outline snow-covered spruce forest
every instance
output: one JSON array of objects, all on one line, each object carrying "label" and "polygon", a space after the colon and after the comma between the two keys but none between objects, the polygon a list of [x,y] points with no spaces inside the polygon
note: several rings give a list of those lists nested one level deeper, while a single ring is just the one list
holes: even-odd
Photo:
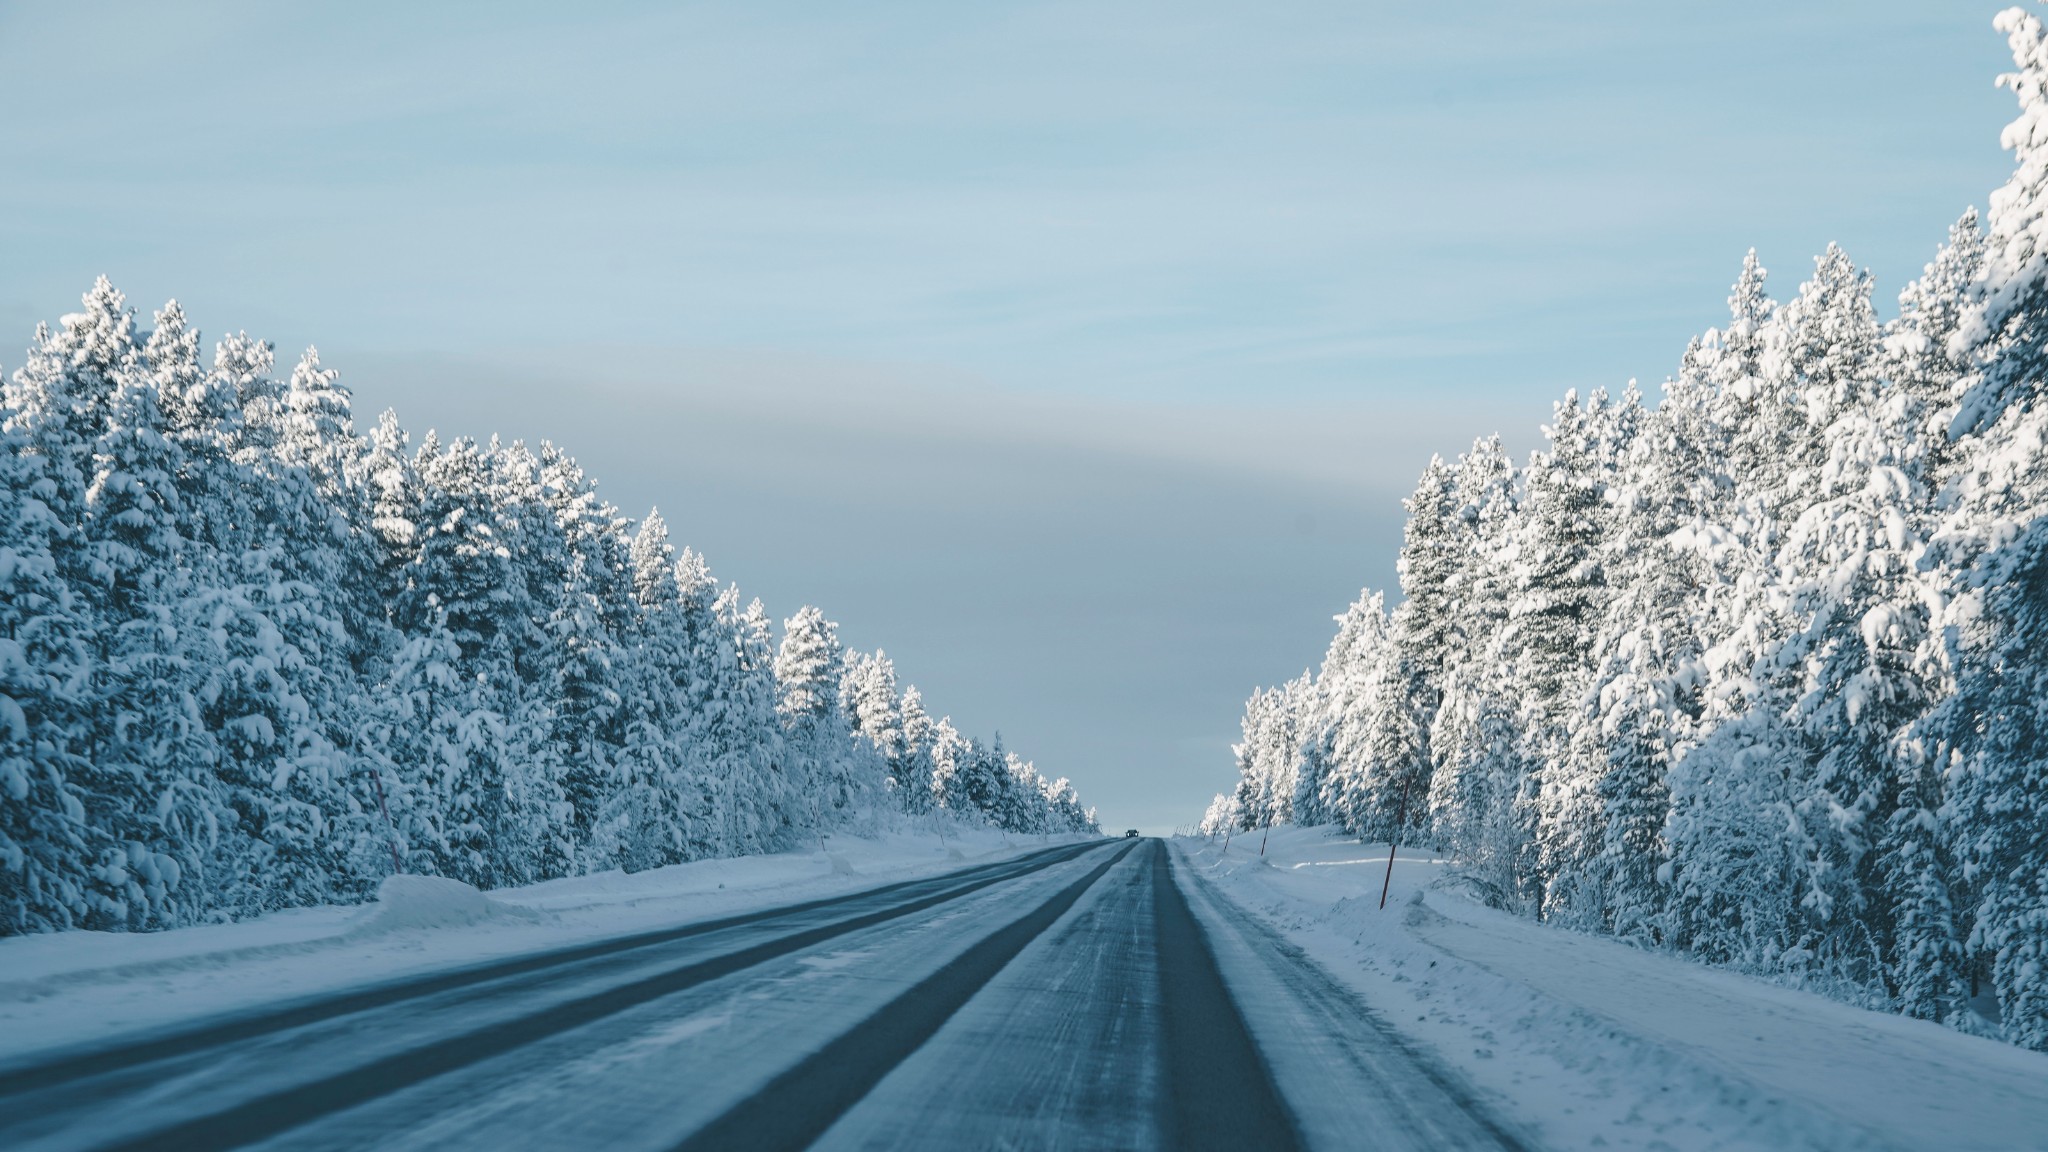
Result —
[{"label": "snow-covered spruce forest", "polygon": [[715,581],[698,553],[675,554],[658,513],[630,526],[559,449],[425,436],[415,448],[390,412],[364,437],[353,429],[349,394],[311,351],[279,382],[269,345],[234,334],[203,360],[201,339],[174,302],[142,333],[122,297],[103,278],[55,329],[43,327],[0,397],[0,935],[66,928],[151,929],[366,897],[393,870],[449,876],[483,887],[777,849],[891,810],[1032,832],[1094,829],[1066,780],[1043,781],[1030,763],[932,718],[882,654],[845,653],[824,614],[804,606],[777,631],[762,605]]},{"label": "snow-covered spruce forest", "polygon": [[2015,50],[2020,117],[2003,135],[2018,165],[1983,217],[1967,213],[1886,322],[1873,310],[1871,278],[1832,246],[1787,300],[1773,301],[1753,254],[1734,285],[1728,322],[1693,341],[1654,408],[1634,389],[1558,403],[1545,446],[1518,468],[1494,437],[1452,462],[1432,461],[1409,501],[1397,606],[1370,590],[1346,612],[1319,670],[1249,700],[1235,796],[1218,796],[1204,830],[1329,823],[1374,839],[1429,843],[1458,861],[1468,882],[1497,905],[2048,1050],[2048,242],[2048,38],[2036,17],[2012,10],[1999,19]]}]

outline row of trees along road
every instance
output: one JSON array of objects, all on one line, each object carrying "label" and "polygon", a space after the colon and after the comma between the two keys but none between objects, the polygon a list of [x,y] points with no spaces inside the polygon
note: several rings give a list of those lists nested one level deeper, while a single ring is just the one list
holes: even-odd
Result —
[{"label": "row of trees along road", "polygon": [[238,334],[217,342],[211,357],[175,302],[142,333],[121,295],[102,279],[54,329],[44,326],[0,395],[0,934],[67,928],[153,929],[364,897],[393,869],[443,875],[488,887],[787,847],[871,811],[943,809],[1022,832],[1093,829],[1071,787],[929,715],[883,654],[844,653],[823,613],[806,606],[777,630],[761,604],[716,581],[698,553],[675,552],[659,514],[631,526],[559,449],[426,436],[415,446],[388,411],[366,437],[354,430],[348,393],[311,350],[281,382],[268,345]]},{"label": "row of trees along road", "polygon": [[1870,277],[1832,246],[1787,300],[1773,301],[1753,253],[1735,282],[1727,324],[1694,340],[1653,408],[1634,390],[1557,404],[1544,447],[1518,468],[1493,438],[1452,462],[1432,461],[1409,500],[1397,607],[1370,592],[1348,610],[1318,671],[1250,699],[1235,794],[1217,798],[1207,825],[1334,824],[1369,837],[1426,840],[1455,855],[1467,880],[1495,904],[2048,1050],[2048,466],[2048,39],[2036,17],[2014,10],[1999,18],[2015,52],[2020,116],[2003,137],[2019,163],[1982,218],[1966,213],[1887,322],[1875,313]]}]

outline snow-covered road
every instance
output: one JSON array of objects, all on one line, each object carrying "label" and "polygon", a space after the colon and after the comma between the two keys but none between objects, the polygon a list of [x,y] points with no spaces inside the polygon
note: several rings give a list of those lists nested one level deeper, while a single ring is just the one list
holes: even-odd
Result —
[{"label": "snow-covered road", "polygon": [[1073,843],[880,888],[421,974],[270,1006],[258,1004],[0,1064],[0,1146],[12,1148],[888,1148],[1514,1148],[1510,1132],[1476,1111],[1471,1091],[1383,1034],[1336,983],[1270,931],[1201,889],[1157,841]]}]

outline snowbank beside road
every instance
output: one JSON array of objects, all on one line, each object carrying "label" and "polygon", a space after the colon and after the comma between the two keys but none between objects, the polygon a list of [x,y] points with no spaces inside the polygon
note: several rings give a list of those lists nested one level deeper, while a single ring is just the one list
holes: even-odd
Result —
[{"label": "snowbank beside road", "polygon": [[536,922],[544,918],[537,909],[495,899],[470,885],[457,880],[433,876],[393,875],[382,881],[377,898],[353,923],[350,935],[363,936],[395,931],[462,927],[496,921]]},{"label": "snowbank beside road", "polygon": [[1346,982],[1366,1005],[1550,1146],[1662,1149],[2048,1149],[2048,1056],[1960,1034],[1934,1024],[1856,1009],[1828,999],[1499,913],[1438,886],[1445,864],[1427,857],[1397,859],[1387,908],[1377,907],[1387,848],[1330,836],[1324,829],[1274,828],[1263,859],[1256,839],[1175,842],[1189,869],[1279,930]]},{"label": "snowbank beside road", "polygon": [[947,828],[943,835],[906,820],[898,830],[867,837],[836,833],[791,853],[699,861],[636,873],[608,872],[483,893],[457,882],[434,877],[393,877],[374,904],[297,909],[237,922],[152,933],[70,932],[0,939],[0,1060],[383,980],[830,896],[1000,860],[1085,836],[1023,837],[982,828]]}]

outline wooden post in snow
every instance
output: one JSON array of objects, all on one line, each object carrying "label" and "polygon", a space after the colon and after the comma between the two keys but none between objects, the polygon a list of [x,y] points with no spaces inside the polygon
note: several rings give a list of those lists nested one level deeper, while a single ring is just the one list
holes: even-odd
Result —
[{"label": "wooden post in snow", "polygon": [[1405,811],[1408,794],[1408,783],[1404,782],[1397,813],[1396,825],[1390,838],[1389,856],[1379,906],[1382,911],[1385,907],[1390,887],[1391,875],[1398,838],[1405,825]]}]

